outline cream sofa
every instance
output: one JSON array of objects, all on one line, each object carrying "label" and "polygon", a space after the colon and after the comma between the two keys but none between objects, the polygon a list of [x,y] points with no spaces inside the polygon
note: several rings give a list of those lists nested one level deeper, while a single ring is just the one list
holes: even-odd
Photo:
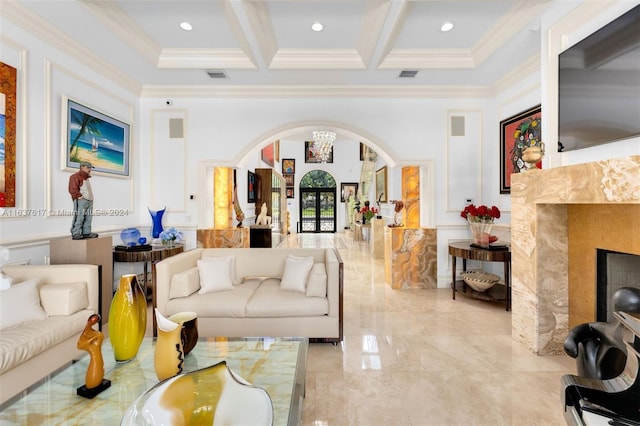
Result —
[{"label": "cream sofa", "polygon": [[[89,316],[98,311],[99,301],[99,284],[98,265],[32,265],[30,266],[4,266],[1,271],[13,281],[12,288],[0,291],[0,301],[6,309],[2,319],[2,327],[10,325],[0,331],[0,404],[6,401],[61,367],[87,353],[76,348],[78,338],[86,324]],[[6,320],[9,309],[15,312],[10,320],[19,323],[13,325]],[[22,283],[29,289],[27,293],[19,287]],[[38,312],[38,303],[42,306],[42,311]],[[18,318],[23,314],[26,318]],[[10,302],[13,306],[7,307]]]},{"label": "cream sofa", "polygon": [[[166,259],[156,264],[154,299],[154,304],[163,315],[167,316],[186,311],[196,312],[198,316],[198,331],[200,336],[213,337],[221,336],[232,337],[268,336],[273,337],[308,337],[310,341],[335,342],[342,341],[343,265],[337,250],[317,248],[218,248],[208,249],[198,248]],[[306,280],[292,280],[291,268],[286,279],[282,276],[289,261],[289,256],[294,256],[296,260],[313,257],[313,266]],[[230,259],[233,286],[228,285],[229,278],[221,277],[224,273],[216,273],[204,278],[208,282],[202,282],[203,276],[202,262],[219,262],[218,267]],[[203,293],[203,288],[217,285],[221,281],[227,281],[227,287]],[[297,287],[284,289],[285,285]]]}]

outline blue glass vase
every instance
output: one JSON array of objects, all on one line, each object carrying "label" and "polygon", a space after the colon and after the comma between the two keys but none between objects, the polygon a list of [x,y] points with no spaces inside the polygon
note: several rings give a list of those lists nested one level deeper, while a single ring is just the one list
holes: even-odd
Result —
[{"label": "blue glass vase", "polygon": [[162,219],[166,209],[166,207],[160,210],[154,211],[148,209],[153,223],[152,230],[152,238],[159,238],[160,234],[163,230]]},{"label": "blue glass vase", "polygon": [[135,246],[138,242],[141,235],[139,230],[136,228],[127,228],[121,231],[120,237],[123,242],[124,246]]}]

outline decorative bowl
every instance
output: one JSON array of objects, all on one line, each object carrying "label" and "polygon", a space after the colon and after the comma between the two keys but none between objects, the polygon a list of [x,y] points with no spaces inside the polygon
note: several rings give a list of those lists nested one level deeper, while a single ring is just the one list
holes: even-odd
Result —
[{"label": "decorative bowl", "polygon": [[123,242],[124,246],[134,246],[138,244],[138,241],[141,236],[140,231],[136,228],[127,228],[121,231],[120,237]]},{"label": "decorative bowl", "polygon": [[501,279],[497,275],[481,271],[469,271],[462,274],[461,276],[467,285],[479,292],[485,291],[493,287]]}]

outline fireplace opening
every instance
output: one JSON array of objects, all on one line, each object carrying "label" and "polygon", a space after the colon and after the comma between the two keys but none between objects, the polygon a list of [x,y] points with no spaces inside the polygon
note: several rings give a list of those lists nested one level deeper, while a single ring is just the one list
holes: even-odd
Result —
[{"label": "fireplace opening", "polygon": [[612,300],[613,295],[620,287],[631,287],[640,288],[640,255],[619,252],[602,249],[597,249],[596,270],[596,311],[597,321],[604,321],[608,322],[613,321],[613,314],[614,310]]}]

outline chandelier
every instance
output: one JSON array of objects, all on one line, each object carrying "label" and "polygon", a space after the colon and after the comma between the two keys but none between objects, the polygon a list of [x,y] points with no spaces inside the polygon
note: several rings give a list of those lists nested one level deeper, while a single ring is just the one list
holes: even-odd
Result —
[{"label": "chandelier", "polygon": [[313,143],[311,149],[315,156],[320,159],[321,162],[326,163],[329,159],[332,152],[334,142],[336,138],[336,133],[328,131],[313,131]]}]

